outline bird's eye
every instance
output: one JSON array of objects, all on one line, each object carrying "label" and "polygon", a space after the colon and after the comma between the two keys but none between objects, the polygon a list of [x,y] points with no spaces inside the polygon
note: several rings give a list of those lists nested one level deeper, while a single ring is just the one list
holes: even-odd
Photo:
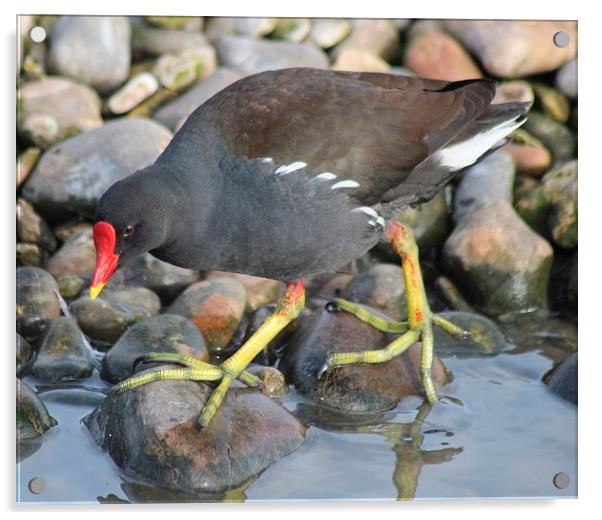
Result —
[{"label": "bird's eye", "polygon": [[126,226],[123,232],[123,235],[124,237],[128,237],[132,235],[135,229],[133,225],[129,225],[127,226]]}]

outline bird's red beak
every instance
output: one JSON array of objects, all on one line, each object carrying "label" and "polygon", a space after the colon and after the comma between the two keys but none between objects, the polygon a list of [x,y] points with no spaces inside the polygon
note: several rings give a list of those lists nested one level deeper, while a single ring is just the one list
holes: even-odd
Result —
[{"label": "bird's red beak", "polygon": [[96,254],[97,260],[90,288],[90,297],[93,301],[102,290],[117,267],[119,258],[119,255],[115,254],[116,238],[116,233],[114,228],[109,222],[101,221],[95,224],[93,228],[93,237],[96,250]]}]

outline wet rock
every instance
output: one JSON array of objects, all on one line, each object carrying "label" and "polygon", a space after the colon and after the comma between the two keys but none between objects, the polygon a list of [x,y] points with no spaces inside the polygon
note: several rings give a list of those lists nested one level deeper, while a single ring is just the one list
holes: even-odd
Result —
[{"label": "wet rock", "polygon": [[544,115],[562,123],[566,123],[568,121],[570,113],[570,108],[568,100],[562,93],[544,84],[538,83],[534,83],[533,86],[535,93],[538,106],[543,110]]},{"label": "wet rock", "polygon": [[41,267],[44,261],[45,253],[37,244],[27,243],[17,243],[16,248],[17,265],[25,267]]},{"label": "wet rock", "polygon": [[574,404],[577,405],[578,401],[578,353],[574,352],[544,376],[544,381],[553,393]]},{"label": "wet rock", "polygon": [[521,80],[516,80],[512,81],[505,81],[499,84],[496,89],[496,93],[492,103],[495,104],[513,102],[519,102],[528,103],[531,107],[534,102],[534,94],[533,89],[527,81]]},{"label": "wet rock", "polygon": [[16,336],[16,371],[18,375],[24,370],[28,363],[31,359],[32,355],[32,350],[31,346],[27,340],[17,333]]},{"label": "wet rock", "polygon": [[77,276],[69,275],[65,275],[58,278],[57,283],[58,281],[59,291],[61,295],[65,300],[70,301],[78,297],[83,289],[84,284],[84,280]]},{"label": "wet rock", "polygon": [[107,108],[112,114],[120,115],[128,112],[155,93],[159,88],[159,84],[157,78],[152,74],[148,72],[142,72],[129,79],[127,83],[111,96],[107,102]]},{"label": "wet rock", "polygon": [[157,120],[167,127],[175,131],[177,124],[181,121],[186,118],[199,106],[215,94],[241,78],[241,74],[229,68],[219,67],[214,73],[198,82],[185,92],[172,101],[162,106],[153,114],[153,118]]},{"label": "wet rock", "polygon": [[332,67],[333,69],[338,70],[362,72],[388,72],[390,67],[388,63],[378,56],[368,51],[360,49],[350,48],[343,50],[337,54],[336,60]]},{"label": "wet rock", "polygon": [[575,137],[568,127],[535,111],[531,111],[524,126],[524,129],[541,141],[552,154],[556,162],[572,159],[575,155],[576,141]]},{"label": "wet rock", "polygon": [[151,24],[158,27],[170,30],[182,30],[192,32],[202,30],[204,21],[202,17],[184,16],[145,16],[144,19]]},{"label": "wet rock", "polygon": [[141,356],[152,352],[175,353],[194,357],[204,361],[209,361],[209,356],[204,339],[196,326],[189,320],[181,316],[165,314],[142,320],[131,327],[122,335],[114,346],[107,352],[102,362],[101,377],[109,382],[116,383],[134,374],[133,364]]},{"label": "wet rock", "polygon": [[171,53],[178,53],[187,49],[202,47],[207,46],[207,40],[205,36],[198,32],[193,32],[181,30],[169,30],[144,26],[140,25],[133,28],[132,37],[132,45],[135,52],[153,56],[158,56]]},{"label": "wet rock", "polygon": [[494,153],[467,169],[455,193],[453,217],[456,223],[467,217],[472,212],[502,200],[512,204],[515,169],[512,157],[508,154],[499,151]]},{"label": "wet rock", "polygon": [[276,27],[277,20],[273,18],[249,17],[240,18],[234,17],[216,17],[209,20],[205,31],[209,39],[215,39],[225,35],[234,35],[255,38],[259,38],[271,33]]},{"label": "wet rock", "polygon": [[466,358],[492,356],[509,350],[513,347],[506,339],[500,328],[491,320],[479,314],[468,312],[446,311],[437,314],[471,333],[468,338],[462,338],[451,336],[438,326],[434,326],[434,342],[437,355],[441,358]]},{"label": "wet rock", "polygon": [[36,164],[41,152],[40,148],[30,147],[20,154],[17,159],[17,189],[26,180]]},{"label": "wet rock", "polygon": [[466,51],[455,39],[441,31],[428,31],[413,37],[405,51],[405,65],[415,72],[418,76],[431,79],[438,79],[450,81],[456,81],[483,77],[480,70]]},{"label": "wet rock", "polygon": [[37,395],[34,390],[25,383],[17,379],[16,388],[16,407],[17,429],[17,439],[19,440],[39,438],[52,427],[57,425],[57,421],[50,415],[45,405]]},{"label": "wet rock", "polygon": [[113,289],[106,288],[97,299],[92,300],[87,296],[82,297],[71,303],[70,309],[82,330],[97,346],[104,347],[114,344],[129,327],[145,318],[158,314],[160,307],[160,300],[156,294],[146,288],[139,287],[135,288]]},{"label": "wet rock", "polygon": [[248,75],[268,70],[273,70],[294,67],[328,68],[328,58],[324,52],[309,44],[296,44],[282,41],[256,40],[249,38],[233,36],[224,36],[214,41],[220,63],[228,67],[234,68],[243,75]]},{"label": "wet rock", "polygon": [[[140,169],[153,163],[169,142],[173,135],[165,128],[153,120],[129,118],[114,120],[97,129],[89,131],[54,145],[46,151],[27,180],[23,188],[23,195],[45,217],[54,221],[66,220],[73,212],[93,215],[98,199],[109,186]],[[124,142],[129,146],[123,147]]]},{"label": "wet rock", "polygon": [[273,38],[286,40],[294,43],[298,43],[304,40],[309,35],[312,25],[309,19],[303,18],[278,18],[276,21],[276,26],[271,35]]},{"label": "wet rock", "polygon": [[69,238],[53,256],[49,260],[46,267],[49,272],[56,278],[67,275],[80,276],[90,276],[94,270],[96,262],[96,255],[91,228],[77,234]]},{"label": "wet rock", "polygon": [[192,320],[203,334],[209,351],[218,351],[226,348],[230,342],[243,315],[245,307],[246,295],[245,289],[241,282],[232,278],[216,278],[211,280],[196,283],[187,288],[172,304],[168,309],[167,313],[182,315]]},{"label": "wet rock", "polygon": [[17,332],[29,340],[34,339],[46,332],[50,322],[60,316],[61,311],[58,296],[58,287],[52,276],[42,269],[31,267],[17,268],[16,279],[16,293],[17,297],[16,308]]},{"label": "wet rock", "polygon": [[74,381],[90,377],[95,366],[87,342],[77,324],[72,318],[60,317],[53,321],[39,349],[35,360],[32,366],[32,374],[37,378],[43,381],[54,382]]},{"label": "wet rock", "polygon": [[[465,47],[476,55],[487,71],[494,76],[505,78],[519,77],[547,72],[557,68],[575,56],[577,48],[576,22],[500,20],[446,20],[445,27],[458,37]],[[553,41],[553,35],[559,31],[563,31],[569,34],[570,42],[567,47],[557,47]]]},{"label": "wet rock", "polygon": [[476,305],[488,314],[497,314],[505,312],[518,311],[547,307],[547,290],[553,252],[549,243],[532,231],[514,211],[508,202],[501,200],[492,205],[476,210],[458,224],[446,242],[443,249],[443,260],[445,268],[452,278],[459,286],[470,302]]},{"label": "wet rock", "polygon": [[18,240],[25,242],[30,242],[38,244],[48,251],[54,251],[57,245],[56,240],[50,228],[44,220],[36,213],[34,209],[25,199],[19,198],[17,204],[17,234]]},{"label": "wet rock", "polygon": [[242,283],[246,291],[246,310],[253,311],[268,304],[277,302],[280,296],[284,292],[285,284],[276,280],[235,273],[231,273],[220,271],[212,271],[206,274],[206,280],[225,277],[235,279]]},{"label": "wet rock", "polygon": [[64,78],[54,77],[47,77],[38,81],[27,82],[22,84],[17,92],[18,114],[18,131],[21,137],[25,138],[34,144],[44,148],[56,142],[81,132],[96,128],[103,124],[100,114],[101,103],[97,94],[87,86],[75,83]]},{"label": "wet rock", "polygon": [[136,258],[117,270],[111,280],[114,286],[122,285],[146,287],[158,295],[163,303],[168,304],[185,289],[199,279],[199,272],[179,267],[160,260],[147,253]]},{"label": "wet rock", "polygon": [[[385,363],[375,364],[360,364],[337,368],[327,372],[318,380],[317,375],[330,354],[340,352],[353,352],[383,348],[393,339],[345,312],[330,313],[323,309],[315,312],[311,320],[306,321],[291,340],[280,365],[289,382],[293,383],[300,393],[311,398],[325,408],[352,414],[377,413],[393,408],[403,397],[419,394],[420,385],[418,363],[420,352],[420,344],[415,344],[403,354]],[[433,379],[438,389],[451,380],[442,362],[435,358],[433,369]]]},{"label": "wet rock", "polygon": [[343,290],[342,298],[355,302],[365,304],[377,308],[392,319],[399,321],[407,318],[407,312],[405,304],[405,289],[402,268],[398,265],[383,263],[373,265],[368,269],[356,275]]},{"label": "wet rock", "polygon": [[184,89],[200,79],[210,75],[216,70],[216,57],[215,50],[209,45],[186,49],[176,53],[164,54],[158,59],[153,68],[153,72],[163,86],[168,89],[175,91],[180,91]]},{"label": "wet rock", "polygon": [[549,234],[556,244],[564,248],[576,247],[578,238],[578,220],[577,161],[575,160],[561,165],[549,172],[543,177],[541,187],[543,199],[547,202],[547,213],[546,220]]},{"label": "wet rock", "polygon": [[130,22],[126,17],[82,16],[61,16],[54,27],[49,52],[49,65],[52,70],[61,75],[77,79],[92,86],[101,93],[107,93],[119,86],[127,78],[131,60],[130,43]]},{"label": "wet rock", "polygon": [[573,99],[577,99],[578,90],[577,59],[573,59],[561,67],[556,76],[556,88],[569,98]]},{"label": "wet rock", "polygon": [[391,61],[399,54],[399,36],[393,20],[385,19],[356,19],[352,21],[352,31],[345,41],[336,47],[333,52],[333,58],[338,59],[340,53],[348,49],[359,50],[363,50],[386,61]]},{"label": "wet rock", "polygon": [[310,39],[318,46],[325,49],[333,47],[345,39],[351,31],[351,25],[350,21],[343,19],[318,19],[313,22],[310,33]]},{"label": "wet rock", "polygon": [[166,381],[148,384],[121,395],[111,395],[92,413],[83,420],[97,443],[105,449],[125,474],[136,480],[184,492],[220,492],[237,487],[276,461],[295,450],[304,442],[305,428],[295,417],[277,402],[254,390],[235,388],[229,390],[223,403],[208,427],[199,432],[197,428],[197,420],[211,390],[207,385],[180,381]]},{"label": "wet rock", "polygon": [[262,386],[261,390],[267,397],[282,397],[288,393],[288,387],[286,383],[284,375],[279,370],[274,367],[255,364],[250,364],[246,370],[252,374],[260,378]]}]

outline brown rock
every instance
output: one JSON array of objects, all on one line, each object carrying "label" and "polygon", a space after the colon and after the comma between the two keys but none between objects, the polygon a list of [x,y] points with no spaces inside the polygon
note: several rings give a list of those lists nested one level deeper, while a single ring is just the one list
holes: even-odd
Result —
[{"label": "brown rock", "polygon": [[46,267],[49,272],[56,278],[67,275],[82,276],[90,276],[94,270],[96,262],[96,254],[92,234],[92,230],[88,229],[77,234],[69,238],[62,246],[49,260]]},{"label": "brown rock", "polygon": [[240,281],[245,288],[246,292],[246,310],[253,311],[268,304],[277,302],[280,296],[284,292],[285,284],[279,281],[271,279],[236,273],[231,273],[220,271],[212,271],[207,274],[206,279],[209,280],[222,277],[231,278]]},{"label": "brown rock", "polygon": [[542,146],[533,144],[528,144],[508,143],[501,149],[505,152],[511,155],[515,164],[516,168],[519,173],[523,173],[534,176],[539,176],[550,168],[552,158],[550,152]]},{"label": "brown rock", "polygon": [[25,199],[19,198],[17,205],[17,233],[18,239],[22,241],[35,243],[50,251],[54,251],[57,245],[56,240],[50,228],[44,220],[36,213],[34,209]]}]

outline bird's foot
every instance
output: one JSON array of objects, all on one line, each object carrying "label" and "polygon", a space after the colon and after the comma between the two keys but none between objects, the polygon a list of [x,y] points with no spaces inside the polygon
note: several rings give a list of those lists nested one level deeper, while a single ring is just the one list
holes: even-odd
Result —
[{"label": "bird's foot", "polygon": [[291,321],[297,317],[304,304],[304,288],[300,281],[289,285],[274,314],[268,318],[238,351],[220,365],[214,365],[189,356],[169,353],[150,353],[136,360],[135,365],[140,362],[154,362],[175,363],[185,366],[180,369],[158,369],[135,375],[115,385],[114,390],[119,394],[142,385],[157,381],[173,380],[188,381],[220,381],[211,394],[203,409],[199,418],[199,427],[203,428],[207,426],[223,401],[231,384],[237,379],[248,386],[257,387],[261,384],[261,380],[256,376],[244,370],[248,365],[265,346]]},{"label": "bird's foot", "polygon": [[380,363],[385,362],[401,354],[417,341],[423,341],[420,360],[420,377],[426,398],[431,403],[438,401],[431,374],[434,347],[433,332],[433,324],[438,326],[452,336],[468,337],[469,333],[446,319],[432,313],[427,300],[418,259],[418,248],[410,229],[395,221],[388,221],[384,232],[395,250],[401,256],[408,312],[408,320],[403,322],[389,321],[368,311],[359,305],[348,301],[339,299],[332,302],[330,307],[350,313],[379,330],[389,333],[397,333],[402,334],[383,349],[366,351],[333,354],[328,358],[323,371],[347,364],[366,363]]}]

